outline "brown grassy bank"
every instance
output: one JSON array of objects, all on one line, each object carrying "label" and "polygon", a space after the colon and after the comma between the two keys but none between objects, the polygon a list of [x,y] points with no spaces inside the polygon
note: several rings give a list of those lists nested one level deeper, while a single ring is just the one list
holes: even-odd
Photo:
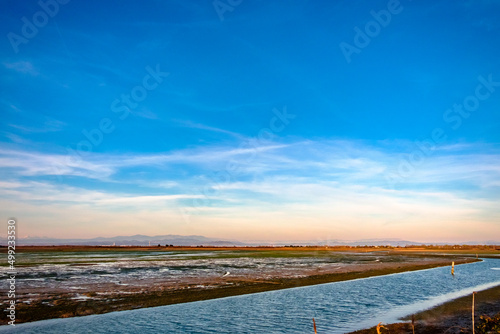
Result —
[{"label": "brown grassy bank", "polygon": [[[472,333],[472,316],[471,312],[472,304],[472,296],[468,295],[448,302],[425,311],[419,313],[415,315],[415,334],[428,334],[445,333],[449,334],[468,333]],[[482,291],[476,293],[475,298],[475,314],[476,334],[484,333],[489,331],[482,330],[481,325],[485,322],[480,316],[485,315],[492,317],[498,316],[498,330],[491,331],[491,333],[500,333],[500,286],[499,286]],[[402,334],[413,334],[411,322],[384,325],[385,329],[381,329],[381,333]],[[376,326],[372,328],[353,332],[349,334],[372,334],[377,333]],[[406,321],[410,321],[411,317],[407,317]]]}]

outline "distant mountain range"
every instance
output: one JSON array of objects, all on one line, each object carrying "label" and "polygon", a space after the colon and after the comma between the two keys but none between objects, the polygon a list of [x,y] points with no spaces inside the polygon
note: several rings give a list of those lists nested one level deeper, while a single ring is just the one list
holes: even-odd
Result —
[{"label": "distant mountain range", "polygon": [[447,245],[500,245],[500,241],[479,241],[457,242],[458,243],[450,242],[431,242],[433,243],[425,242],[421,242],[411,241],[399,239],[362,239],[360,240],[353,240],[349,241],[343,240],[325,240],[323,243],[317,242],[313,244],[318,245],[334,245],[357,246],[391,246],[395,247],[400,246],[402,247],[410,245],[434,245],[438,246]]},{"label": "distant mountain range", "polygon": [[[243,242],[213,238],[196,235],[190,235],[186,236],[178,235],[160,235],[156,236],[136,235],[131,236],[101,237],[86,239],[60,239],[44,237],[29,237],[17,239],[17,245],[23,246],[24,245],[80,245],[103,246],[107,245],[126,246],[157,246],[158,244],[162,246],[168,245],[179,246],[281,246],[289,245],[314,246],[320,245],[341,246],[399,246],[431,244],[436,245],[448,245],[452,244],[471,245],[500,245],[499,241],[474,241],[458,243],[426,243],[397,239],[367,239],[350,241],[337,239],[308,241],[287,241],[271,242],[267,241],[259,242]],[[0,242],[3,246],[7,244],[6,237],[1,237]]]},{"label": "distant mountain range", "polygon": [[200,245],[215,246],[242,246],[246,244],[235,241],[222,240],[193,235],[188,236],[174,235],[162,235],[156,236],[135,235],[131,236],[101,237],[87,239],[60,239],[41,237],[37,237],[17,238],[17,245],[90,245],[95,246],[110,245],[114,245],[118,246],[122,245],[127,246],[155,246],[159,244],[163,246],[167,245],[182,246],[196,246]]}]

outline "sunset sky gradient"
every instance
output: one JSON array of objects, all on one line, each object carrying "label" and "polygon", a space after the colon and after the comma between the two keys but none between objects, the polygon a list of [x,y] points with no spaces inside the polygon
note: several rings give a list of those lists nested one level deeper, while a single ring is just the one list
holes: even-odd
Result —
[{"label": "sunset sky gradient", "polygon": [[[1,1],[0,86],[0,213],[4,220],[16,216],[21,235],[69,238],[126,235],[193,234],[244,241],[262,241],[391,238],[428,242],[500,241],[500,13],[500,1],[311,1],[301,0],[283,1],[63,1],[45,11],[37,1]],[[37,20],[36,33],[24,25]]]}]

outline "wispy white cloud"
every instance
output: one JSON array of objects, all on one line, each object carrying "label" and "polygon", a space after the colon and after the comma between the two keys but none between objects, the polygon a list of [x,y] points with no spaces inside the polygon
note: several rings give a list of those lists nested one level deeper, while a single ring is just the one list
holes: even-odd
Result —
[{"label": "wispy white cloud", "polygon": [[10,127],[21,131],[25,133],[40,133],[55,132],[60,131],[67,125],[64,122],[53,119],[48,119],[43,122],[42,127],[38,126],[37,127],[15,124],[8,124]]},{"label": "wispy white cloud", "polygon": [[[210,223],[226,226],[232,219],[242,229],[254,229],[249,224],[261,226],[262,220],[273,221],[271,229],[276,231],[288,222],[299,229],[305,221],[317,233],[324,233],[329,227],[344,230],[344,238],[355,232],[345,225],[369,228],[400,237],[409,231],[424,238],[423,228],[444,235],[444,229],[459,226],[461,230],[470,230],[469,224],[481,224],[489,226],[500,217],[498,183],[500,179],[500,154],[493,148],[473,144],[433,153],[421,167],[399,187],[392,189],[384,179],[384,173],[399,163],[400,157],[411,145],[404,144],[400,150],[374,146],[357,141],[322,140],[281,143],[258,143],[254,146],[217,146],[151,154],[90,154],[84,159],[75,159],[62,154],[51,154],[0,149],[0,172],[4,171],[6,176],[0,184],[0,193],[3,201],[12,200],[31,206],[43,203],[45,207],[66,205],[74,210],[83,206],[94,212],[111,212],[127,221],[125,214],[137,210],[148,210],[157,217],[160,211],[180,224],[183,215],[197,227]],[[46,180],[46,176],[58,173],[64,176],[75,176],[96,180],[88,185],[77,183],[71,185],[63,178],[59,183]],[[129,169],[142,171],[136,181],[127,174]],[[210,176],[219,172],[230,175],[215,180]],[[229,160],[239,166],[237,170],[226,168]],[[397,236],[390,229],[401,231]]]},{"label": "wispy white cloud", "polygon": [[71,203],[77,205],[100,206],[119,205],[130,210],[130,206],[142,206],[146,204],[152,205],[153,204],[160,206],[168,201],[176,201],[184,199],[196,198],[200,198],[202,195],[175,194],[139,196],[125,193],[84,189],[76,187],[64,185],[55,185],[50,183],[29,181],[30,182],[10,181],[8,182],[0,182],[1,195],[5,198],[13,198],[25,202],[50,204],[59,203]]},{"label": "wispy white cloud", "polygon": [[[47,175],[73,175],[97,179],[107,179],[128,168],[153,168],[146,171],[153,176],[155,168],[160,170],[180,164],[186,165],[186,178],[202,176],[206,173],[222,172],[226,171],[233,174],[236,179],[244,174],[254,175],[259,174],[263,177],[277,173],[283,176],[296,177],[307,177],[311,182],[336,181],[352,184],[365,184],[386,187],[384,174],[397,166],[401,159],[400,153],[372,147],[362,143],[339,141],[324,141],[320,142],[302,141],[287,143],[263,143],[247,141],[238,146],[218,146],[180,150],[163,153],[143,154],[109,154],[91,153],[81,156],[74,152],[63,154],[54,154],[6,149],[0,149],[0,168],[15,168],[20,175],[42,176]],[[500,154],[494,150],[487,150],[483,153],[467,144],[467,151],[446,150],[446,154],[433,154],[420,166],[415,166],[415,173],[403,179],[405,185],[423,185],[428,186],[434,184],[438,187],[445,183],[468,180],[478,186],[486,186],[488,181],[493,182],[500,174]],[[227,169],[228,162],[237,167],[237,171]]]},{"label": "wispy white cloud", "polygon": [[19,176],[37,176],[60,175],[69,175],[78,176],[95,179],[104,179],[113,174],[114,170],[105,164],[91,162],[76,158],[70,155],[58,154],[49,154],[43,153],[18,151],[7,149],[0,149],[0,168],[6,168],[13,169]]},{"label": "wispy white cloud", "polygon": [[3,135],[7,138],[14,143],[20,144],[24,144],[28,142],[29,141],[25,139],[20,136],[17,135],[9,132],[2,132]]},{"label": "wispy white cloud", "polygon": [[36,176],[51,175],[66,175],[79,176],[94,179],[106,179],[123,169],[133,167],[164,167],[173,164],[184,164],[200,166],[204,168],[209,168],[215,164],[224,163],[230,159],[247,155],[252,156],[261,153],[279,149],[288,146],[283,144],[268,144],[266,145],[245,145],[241,147],[214,147],[210,149],[190,149],[165,153],[151,154],[109,154],[87,153],[81,155],[76,151],[70,151],[66,154],[56,154],[27,151],[18,151],[10,149],[0,149],[0,168],[15,168],[20,175]]},{"label": "wispy white cloud", "polygon": [[21,112],[21,110],[15,105],[11,103],[7,105],[11,108],[9,109],[11,109],[17,112]]},{"label": "wispy white cloud", "polygon": [[205,130],[215,132],[222,133],[230,135],[239,139],[243,139],[244,137],[240,134],[215,127],[213,127],[206,125],[189,121],[185,121],[179,120],[175,122],[184,127]]},{"label": "wispy white cloud", "polygon": [[34,76],[38,75],[39,73],[38,71],[32,63],[28,61],[19,61],[17,62],[4,62],[3,65],[8,69],[13,70],[20,73],[27,74]]},{"label": "wispy white cloud", "polygon": [[154,120],[155,120],[159,119],[158,115],[146,108],[142,108],[139,110],[132,110],[130,111],[133,115],[147,119]]}]

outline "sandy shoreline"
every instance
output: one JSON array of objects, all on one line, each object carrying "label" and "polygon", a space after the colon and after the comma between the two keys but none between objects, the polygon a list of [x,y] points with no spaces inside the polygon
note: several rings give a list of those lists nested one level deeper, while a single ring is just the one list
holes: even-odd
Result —
[{"label": "sandy shoreline", "polygon": [[54,318],[63,318],[158,306],[204,300],[281,289],[347,280],[443,266],[449,266],[452,259],[457,264],[476,261],[474,258],[466,258],[457,256],[449,257],[422,258],[417,257],[411,262],[388,262],[360,264],[356,264],[340,267],[332,265],[313,270],[305,268],[295,277],[286,276],[276,271],[270,278],[264,279],[250,275],[241,276],[188,278],[180,282],[164,282],[156,280],[143,282],[148,288],[131,287],[124,285],[118,292],[115,284],[103,284],[80,287],[79,298],[75,298],[75,291],[56,290],[46,291],[24,291],[24,293],[37,295],[30,304],[22,303],[18,304],[16,315],[16,323],[28,322]]}]

